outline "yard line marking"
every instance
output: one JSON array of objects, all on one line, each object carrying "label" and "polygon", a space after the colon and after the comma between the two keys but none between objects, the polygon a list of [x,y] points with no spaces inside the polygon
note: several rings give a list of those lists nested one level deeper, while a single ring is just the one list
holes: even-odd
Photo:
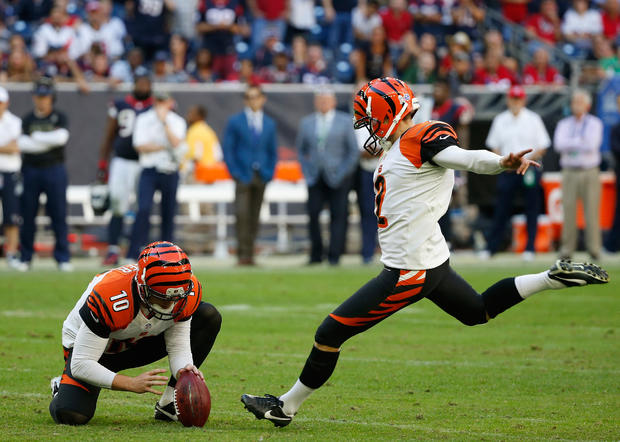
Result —
[{"label": "yard line marking", "polygon": [[[589,368],[577,369],[573,369],[566,367],[550,367],[533,365],[540,361],[533,359],[526,359],[527,362],[533,362],[532,365],[510,365],[507,360],[495,362],[477,362],[445,360],[423,360],[419,359],[415,360],[391,359],[377,358],[367,358],[351,356],[340,356],[338,360],[366,363],[384,363],[409,366],[447,366],[477,368],[504,368],[508,365],[511,369],[534,370],[548,371],[552,372],[556,371],[574,373],[585,373],[616,374],[620,373],[620,369]],[[307,354],[269,352],[260,354],[263,356],[281,358],[301,359],[306,360]],[[256,355],[256,352],[252,351],[228,349],[215,349],[212,353],[231,354],[243,354]]]}]

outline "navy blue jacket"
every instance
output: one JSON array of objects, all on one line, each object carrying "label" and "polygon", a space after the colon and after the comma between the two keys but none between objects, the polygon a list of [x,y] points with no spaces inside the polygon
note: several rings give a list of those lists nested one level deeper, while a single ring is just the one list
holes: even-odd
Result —
[{"label": "navy blue jacket", "polygon": [[273,119],[263,113],[262,131],[258,139],[254,139],[253,134],[249,127],[245,111],[232,116],[229,120],[224,133],[222,148],[225,162],[229,172],[234,179],[247,184],[253,179],[254,163],[258,165],[258,171],[262,179],[266,182],[272,180],[277,160],[276,125]]}]

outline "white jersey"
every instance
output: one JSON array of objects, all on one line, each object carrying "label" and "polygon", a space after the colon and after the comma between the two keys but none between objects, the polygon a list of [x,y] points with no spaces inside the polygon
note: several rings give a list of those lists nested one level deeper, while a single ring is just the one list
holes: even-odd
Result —
[{"label": "white jersey", "polygon": [[381,261],[387,266],[400,269],[419,270],[433,269],[449,259],[449,249],[437,221],[446,213],[449,205],[454,182],[454,174],[453,170],[438,166],[430,160],[439,152],[448,147],[458,145],[456,133],[447,123],[436,121],[428,121],[413,126],[402,135],[382,157],[374,175],[376,200],[375,213],[378,219],[378,233],[382,256]]},{"label": "white jersey", "polygon": [[62,345],[66,348],[72,348],[81,325],[85,323],[91,331],[100,337],[109,339],[105,353],[119,353],[126,350],[128,346],[145,337],[160,335],[180,321],[188,320],[196,309],[201,299],[202,292],[201,287],[197,280],[192,276],[196,289],[188,298],[187,303],[182,307],[183,311],[173,320],[162,320],[152,317],[147,317],[142,311],[133,278],[137,269],[137,265],[126,265],[98,275],[93,279],[64,322],[62,333]]},{"label": "white jersey", "polygon": [[[22,120],[7,110],[6,109],[0,118],[0,146],[4,146],[13,141],[17,141],[22,133]],[[20,153],[8,154],[9,153],[0,154],[0,172],[18,172],[21,167],[21,158]]]}]

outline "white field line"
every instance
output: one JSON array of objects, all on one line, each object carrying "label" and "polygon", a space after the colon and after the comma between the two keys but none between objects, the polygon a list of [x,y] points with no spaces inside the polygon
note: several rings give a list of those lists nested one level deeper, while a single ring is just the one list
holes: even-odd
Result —
[{"label": "white field line", "polygon": [[[372,358],[367,358],[350,356],[346,356],[346,348],[344,354],[339,360],[363,363],[371,363],[392,364],[402,366],[441,366],[458,367],[481,368],[505,368],[527,370],[535,370],[555,372],[582,373],[615,374],[620,373],[620,369],[601,369],[593,368],[573,369],[565,367],[558,367],[536,366],[541,361],[534,359],[526,359],[533,365],[520,365],[508,364],[507,360],[495,362],[477,362],[445,360],[405,360],[396,358],[392,359]],[[288,358],[290,359],[305,360],[308,354],[284,353],[271,352],[258,354],[252,351],[231,349],[224,349],[218,348],[213,351],[214,354],[237,354],[254,355],[258,357]]]}]

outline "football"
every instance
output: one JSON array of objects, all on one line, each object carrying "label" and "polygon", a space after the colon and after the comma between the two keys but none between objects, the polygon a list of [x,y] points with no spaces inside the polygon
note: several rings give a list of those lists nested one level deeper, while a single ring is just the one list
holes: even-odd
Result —
[{"label": "football", "polygon": [[198,376],[192,372],[188,371],[183,371],[177,382],[174,392],[174,404],[179,421],[186,427],[195,426],[200,427],[204,426],[209,416],[211,407],[211,400],[209,391],[204,381]]}]

